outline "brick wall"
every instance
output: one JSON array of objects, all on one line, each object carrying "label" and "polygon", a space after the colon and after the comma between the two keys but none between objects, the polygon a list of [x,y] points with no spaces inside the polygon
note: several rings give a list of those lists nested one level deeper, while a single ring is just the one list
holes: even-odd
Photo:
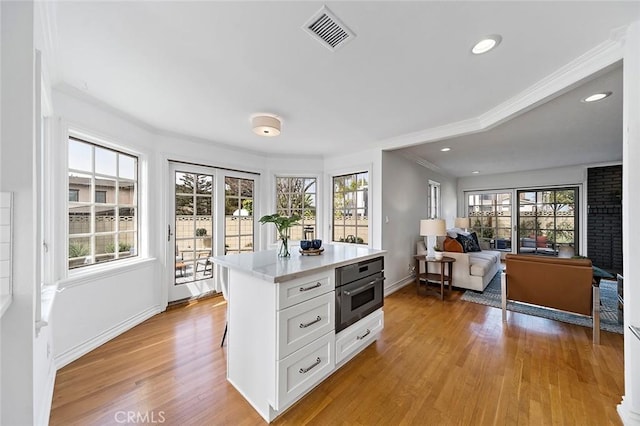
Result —
[{"label": "brick wall", "polygon": [[587,215],[587,246],[588,256],[594,264],[609,271],[622,273],[623,256],[622,251],[622,206],[621,202],[622,188],[622,165],[617,166],[588,168],[587,199],[588,210]]}]

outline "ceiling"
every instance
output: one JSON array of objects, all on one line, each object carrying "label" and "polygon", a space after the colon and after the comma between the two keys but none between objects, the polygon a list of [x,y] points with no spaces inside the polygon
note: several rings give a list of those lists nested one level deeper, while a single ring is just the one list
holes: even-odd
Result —
[{"label": "ceiling", "polygon": [[[622,141],[623,131],[622,108],[622,65],[618,63],[604,74],[581,84],[575,88],[490,130],[469,135],[414,146],[396,150],[406,156],[424,162],[437,171],[456,177],[472,176],[474,171],[484,174],[506,173],[527,170],[533,170],[576,165],[604,163],[622,161]],[[603,92],[613,92],[610,96],[600,101],[589,103],[581,102],[590,95]],[[452,150],[445,152],[440,150],[446,147]]]},{"label": "ceiling", "polygon": [[[521,94],[562,67],[611,38],[613,31],[640,18],[640,2],[374,2],[358,1],[325,3],[357,36],[334,53],[309,36],[302,27],[324,4],[312,1],[285,2],[52,2],[54,50],[53,84],[63,90],[73,88],[159,130],[271,155],[289,154],[331,156],[375,147],[402,148],[406,143],[390,144],[399,137],[475,118]],[[468,176],[472,169],[488,173],[621,160],[621,66],[609,70],[566,93],[487,132],[423,144],[416,140],[402,152],[454,176]],[[271,138],[258,136],[251,132],[250,117],[256,113],[271,113],[282,117],[282,135]],[[501,34],[503,43],[485,55],[471,55],[472,45],[487,34]],[[595,90],[612,90],[613,96],[593,104],[580,103],[581,96]],[[445,144],[453,149],[446,154],[438,150]]]}]

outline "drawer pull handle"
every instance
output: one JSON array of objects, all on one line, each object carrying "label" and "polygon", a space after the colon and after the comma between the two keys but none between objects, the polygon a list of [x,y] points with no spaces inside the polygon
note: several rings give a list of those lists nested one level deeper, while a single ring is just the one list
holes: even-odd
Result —
[{"label": "drawer pull handle", "polygon": [[320,357],[317,357],[315,362],[311,365],[308,367],[299,369],[299,373],[304,374],[308,372],[321,363],[321,361]]},{"label": "drawer pull handle", "polygon": [[318,317],[314,320],[310,322],[305,324],[301,323],[300,323],[299,327],[302,328],[306,328],[322,320],[320,316],[316,316]]},{"label": "drawer pull handle", "polygon": [[300,287],[299,290],[301,292],[312,290],[312,289],[320,287],[322,285],[320,282],[316,282],[316,284],[305,288],[306,287]]},{"label": "drawer pull handle", "polygon": [[365,333],[361,336],[357,336],[357,340],[361,340],[368,336],[371,332],[370,328],[369,330],[368,328]]}]

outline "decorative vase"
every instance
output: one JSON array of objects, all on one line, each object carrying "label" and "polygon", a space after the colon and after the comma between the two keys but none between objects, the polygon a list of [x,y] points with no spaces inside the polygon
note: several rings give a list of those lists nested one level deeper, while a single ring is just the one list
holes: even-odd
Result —
[{"label": "decorative vase", "polygon": [[278,247],[278,257],[290,257],[289,244],[288,245],[289,237],[289,230],[287,229],[281,232],[279,236]]}]

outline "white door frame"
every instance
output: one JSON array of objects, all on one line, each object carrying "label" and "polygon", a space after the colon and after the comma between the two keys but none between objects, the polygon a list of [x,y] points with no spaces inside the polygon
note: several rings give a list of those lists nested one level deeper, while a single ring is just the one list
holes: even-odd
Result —
[{"label": "white door frame", "polygon": [[[175,285],[175,248],[176,244],[175,229],[175,171],[213,175],[212,191],[213,195],[212,211],[213,219],[213,229],[212,256],[225,255],[225,177],[250,179],[254,181],[253,213],[258,211],[257,191],[260,185],[259,181],[260,175],[208,166],[191,164],[179,161],[172,161],[168,159],[167,171],[166,175],[168,184],[165,192],[167,201],[166,220],[164,231],[167,235],[164,239],[166,244],[165,257],[166,261],[165,278],[168,297],[167,302],[197,297],[208,292],[215,291],[220,292],[221,288],[217,278],[218,274],[216,266],[212,264],[212,273],[210,278],[188,283]],[[254,240],[254,249],[259,243],[259,236],[257,232],[257,220],[254,216],[253,236]]]}]

